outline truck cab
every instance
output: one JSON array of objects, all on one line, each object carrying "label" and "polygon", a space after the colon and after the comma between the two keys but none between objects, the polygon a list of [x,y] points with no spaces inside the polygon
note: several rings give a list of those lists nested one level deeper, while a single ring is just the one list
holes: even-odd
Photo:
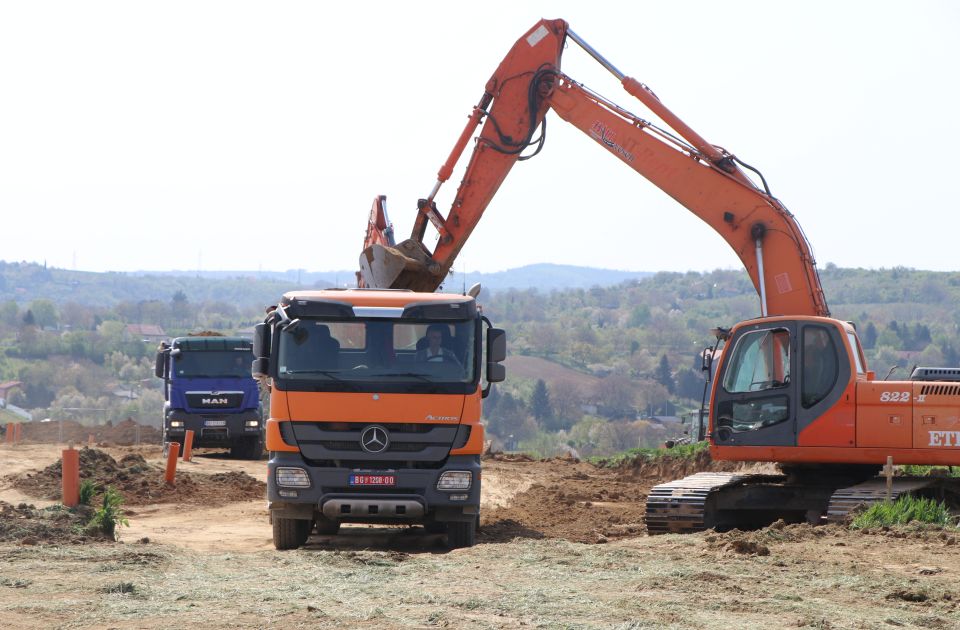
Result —
[{"label": "truck cab", "polygon": [[222,336],[188,336],[173,339],[170,344],[162,343],[156,354],[156,376],[164,379],[163,442],[183,441],[187,430],[193,430],[194,447],[229,448],[232,456],[245,459],[260,459],[263,453],[264,429],[258,386],[251,373],[252,343],[248,338]]},{"label": "truck cab", "polygon": [[480,421],[481,403],[492,383],[504,380],[505,332],[492,327],[471,296],[391,290],[352,289],[288,292],[257,329],[254,340],[254,373],[270,382],[271,416],[267,422],[268,499],[276,549],[301,547],[312,531],[335,535],[342,523],[421,524],[434,531],[446,531],[449,546],[462,547],[474,544],[480,504],[480,461],[485,433]]}]

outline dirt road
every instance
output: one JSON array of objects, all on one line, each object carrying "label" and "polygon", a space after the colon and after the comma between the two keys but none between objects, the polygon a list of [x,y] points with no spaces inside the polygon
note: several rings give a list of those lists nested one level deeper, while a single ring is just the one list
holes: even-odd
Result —
[{"label": "dirt road", "polygon": [[[651,537],[641,535],[641,496],[659,477],[684,471],[643,468],[612,471],[570,461],[531,462],[494,459],[485,462],[482,542],[473,548],[444,552],[440,538],[414,529],[347,527],[336,538],[313,536],[305,548],[292,552],[274,552],[262,499],[205,507],[163,503],[130,506],[130,527],[122,530],[120,543],[55,544],[0,543],[0,628],[76,627],[159,628],[200,624],[206,627],[514,628],[518,627],[649,628],[960,628],[960,534],[938,530],[899,530],[864,534],[838,527],[774,526],[757,532]],[[0,502],[20,498],[8,479],[38,472],[56,461],[59,450],[54,446],[26,445],[0,448]],[[239,462],[203,453],[182,468],[195,476],[241,471],[262,479],[263,462]],[[159,448],[136,450],[149,464],[160,466]],[[128,449],[106,448],[117,461],[132,452]]]}]

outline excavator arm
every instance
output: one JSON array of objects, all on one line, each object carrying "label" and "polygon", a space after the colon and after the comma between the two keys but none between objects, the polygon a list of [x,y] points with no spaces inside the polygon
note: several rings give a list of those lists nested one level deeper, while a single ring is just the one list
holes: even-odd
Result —
[{"label": "excavator arm", "polygon": [[[545,132],[546,112],[551,109],[681,204],[719,233],[741,259],[761,298],[761,315],[829,315],[809,244],[792,214],[764,187],[760,188],[741,169],[735,156],[707,142],[664,106],[648,87],[624,75],[576,35],[562,19],[540,22],[518,41],[488,83],[484,95],[442,169],[430,197],[419,201],[419,213],[410,239],[392,247],[369,231],[361,261],[361,274],[367,286],[433,291],[438,287],[502,182],[525,149],[539,150]],[[670,128],[664,130],[603,98],[559,71],[560,53],[568,36],[619,78],[626,91],[639,100]],[[482,118],[486,119],[447,217],[438,214],[433,198],[449,175]],[[422,243],[428,221],[439,230],[439,241],[431,254]]]}]

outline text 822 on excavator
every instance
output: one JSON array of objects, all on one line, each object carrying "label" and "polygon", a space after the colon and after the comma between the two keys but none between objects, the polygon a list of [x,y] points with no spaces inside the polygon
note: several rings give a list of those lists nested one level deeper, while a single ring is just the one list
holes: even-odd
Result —
[{"label": "text 822 on excavator", "polygon": [[[759,295],[760,317],[720,330],[707,373],[715,372],[706,409],[711,455],[716,460],[779,463],[782,475],[704,473],[655,487],[647,499],[647,528],[650,533],[694,531],[707,528],[758,525],[782,518],[792,522],[842,518],[854,505],[906,493],[952,495],[957,488],[945,479],[899,477],[888,487],[874,476],[889,457],[895,464],[960,465],[960,368],[917,368],[906,382],[880,380],[868,369],[854,325],[831,318],[810,247],[795,217],[771,193],[763,176],[731,153],[708,142],[668,109],[647,86],[623,74],[560,20],[541,20],[517,41],[488,82],[427,198],[420,200],[411,238],[396,245],[382,196],[375,200],[360,261],[360,283],[373,287],[434,291],[447,275],[457,255],[514,164],[539,152],[544,140],[546,114],[552,110],[720,233],[742,261]],[[664,122],[664,129],[600,96],[560,71],[560,58],[569,37],[618,78],[625,90]],[[447,216],[439,214],[434,199],[482,122],[463,176]],[[428,222],[438,231],[438,243],[431,253],[423,243]],[[759,185],[744,171],[754,171]]]}]

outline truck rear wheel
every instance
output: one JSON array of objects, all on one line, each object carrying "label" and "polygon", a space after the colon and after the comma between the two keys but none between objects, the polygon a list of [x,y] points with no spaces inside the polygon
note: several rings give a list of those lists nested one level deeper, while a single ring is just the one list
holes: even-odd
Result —
[{"label": "truck rear wheel", "polygon": [[312,527],[312,522],[308,520],[284,518],[273,516],[272,521],[274,547],[278,550],[287,550],[299,548],[307,541]]},{"label": "truck rear wheel", "polygon": [[477,523],[475,519],[468,521],[453,521],[447,523],[447,546],[452,549],[470,547],[474,545],[476,540],[476,527]]}]

